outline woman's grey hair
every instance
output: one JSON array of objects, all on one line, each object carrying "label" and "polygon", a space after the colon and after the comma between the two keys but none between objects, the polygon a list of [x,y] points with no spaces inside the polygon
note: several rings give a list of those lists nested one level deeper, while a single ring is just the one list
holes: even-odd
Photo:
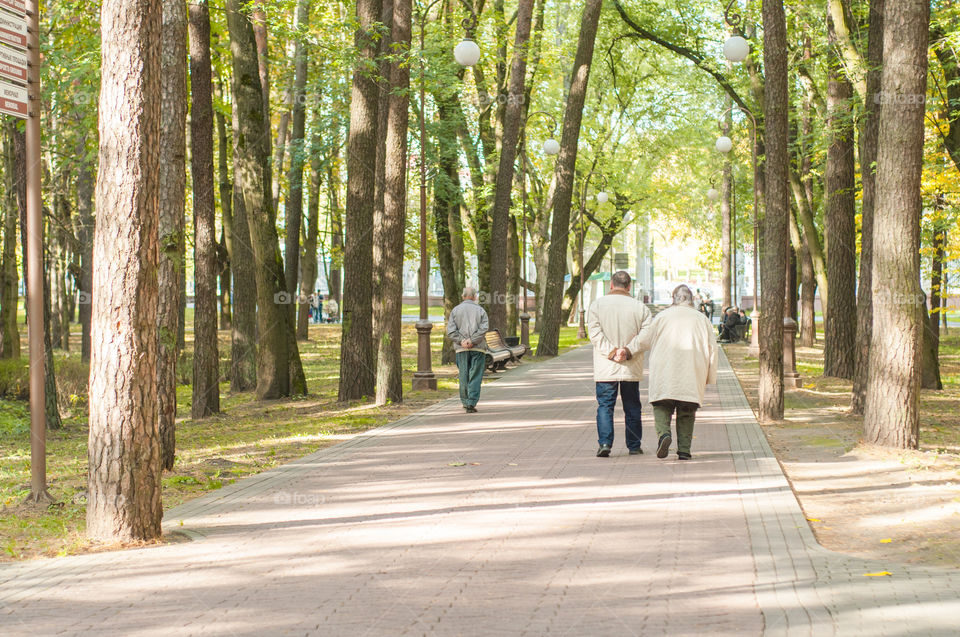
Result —
[{"label": "woman's grey hair", "polygon": [[690,307],[694,307],[693,294],[688,286],[682,284],[675,288],[672,294],[673,305],[685,305]]}]

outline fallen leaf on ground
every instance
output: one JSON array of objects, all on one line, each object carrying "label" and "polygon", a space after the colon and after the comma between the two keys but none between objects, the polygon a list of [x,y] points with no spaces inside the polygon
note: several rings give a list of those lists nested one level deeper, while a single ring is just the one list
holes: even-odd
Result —
[{"label": "fallen leaf on ground", "polygon": [[885,538],[880,540],[881,543],[891,543],[893,539],[889,538]]},{"label": "fallen leaf on ground", "polygon": [[888,571],[880,571],[878,572],[868,573],[864,573],[863,576],[870,577],[879,577],[890,576],[893,574]]},{"label": "fallen leaf on ground", "polygon": [[448,464],[448,466],[455,467],[461,467],[466,465],[466,463],[462,462],[453,462]]},{"label": "fallen leaf on ground", "polygon": [[813,522],[822,522],[822,520],[815,518],[807,518],[808,521]]}]

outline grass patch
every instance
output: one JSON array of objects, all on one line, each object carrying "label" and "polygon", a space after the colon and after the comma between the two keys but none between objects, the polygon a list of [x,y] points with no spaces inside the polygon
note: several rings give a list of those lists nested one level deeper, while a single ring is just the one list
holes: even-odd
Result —
[{"label": "grass patch", "polygon": [[[443,325],[436,325],[431,337],[434,369],[438,376],[438,391],[413,392],[409,390],[416,365],[416,331],[412,325],[403,326],[404,403],[376,407],[368,400],[338,403],[340,325],[310,326],[310,340],[299,345],[310,395],[289,400],[258,402],[252,393],[231,393],[227,382],[220,385],[222,413],[197,422],[189,418],[192,393],[190,386],[192,331],[188,322],[186,351],[177,368],[182,383],[177,389],[178,414],[176,463],[173,471],[165,473],[162,480],[164,509],[169,509],[188,500],[331,445],[349,437],[400,418],[457,393],[456,367],[440,365]],[[25,401],[27,361],[0,361],[0,561],[72,554],[96,549],[84,537],[87,470],[87,365],[80,362],[79,352],[57,353],[57,368],[64,428],[47,432],[47,485],[57,504],[41,507],[21,504],[29,493],[30,473],[29,410]],[[561,329],[561,352],[578,345],[575,326]],[[229,331],[220,331],[221,372],[229,366]],[[531,334],[531,345],[535,348],[539,335]]]}]

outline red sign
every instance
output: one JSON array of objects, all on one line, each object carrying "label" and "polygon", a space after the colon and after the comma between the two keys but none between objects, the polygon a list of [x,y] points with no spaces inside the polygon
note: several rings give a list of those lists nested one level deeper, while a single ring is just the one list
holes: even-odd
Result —
[{"label": "red sign", "polygon": [[7,44],[22,49],[27,49],[27,24],[24,18],[12,15],[4,12],[0,12],[0,43]]},{"label": "red sign", "polygon": [[22,16],[26,15],[26,0],[0,0],[0,6],[16,13]]},{"label": "red sign", "polygon": [[0,112],[24,119],[28,118],[28,93],[25,88],[4,82],[0,82]]},{"label": "red sign", "polygon": [[26,54],[8,47],[0,45],[0,78],[5,78],[20,82],[27,83],[27,74],[28,62]]}]

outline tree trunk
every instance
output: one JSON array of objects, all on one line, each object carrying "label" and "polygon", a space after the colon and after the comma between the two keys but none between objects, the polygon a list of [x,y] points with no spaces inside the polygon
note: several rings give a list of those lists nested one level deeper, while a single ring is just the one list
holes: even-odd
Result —
[{"label": "tree trunk", "polygon": [[506,306],[506,324],[504,336],[516,337],[518,332],[519,315],[518,306],[518,299],[520,288],[520,244],[517,226],[517,219],[510,215],[508,220],[506,277],[507,281],[507,293],[505,298]]},{"label": "tree trunk", "polygon": [[372,239],[374,179],[376,172],[376,146],[378,114],[378,92],[376,82],[370,77],[367,66],[374,62],[377,52],[375,32],[381,6],[380,0],[357,0],[358,27],[355,36],[355,48],[359,56],[353,77],[347,163],[346,237],[343,264],[345,272],[345,292],[342,307],[341,357],[338,396],[340,402],[374,395],[377,352],[373,332],[373,283],[372,279],[373,243]]},{"label": "tree trunk", "polygon": [[[723,307],[728,307],[734,305],[732,283],[732,256],[735,250],[732,239],[733,221],[733,183],[732,162],[728,155],[724,157],[721,190],[721,274]],[[728,137],[732,128],[732,110],[727,113],[721,133]],[[727,97],[726,104],[728,108],[732,107],[732,101]]]},{"label": "tree trunk", "polygon": [[284,275],[270,194],[269,151],[267,147],[269,140],[265,134],[264,89],[260,82],[256,41],[245,3],[240,0],[229,0],[227,4],[227,22],[230,33],[233,68],[233,90],[240,130],[235,139],[238,161],[235,167],[235,178],[242,186],[245,213],[250,233],[257,292],[257,379],[256,394],[259,399],[270,399],[291,395],[290,365],[292,354],[289,343],[294,337],[287,320],[289,299],[286,294]]},{"label": "tree trunk", "polygon": [[816,280],[814,276],[813,264],[805,237],[801,235],[795,216],[791,221],[791,242],[799,256],[800,282],[799,335],[801,347],[814,347],[816,339],[815,309],[816,291]]},{"label": "tree trunk", "polygon": [[81,326],[81,359],[85,362],[89,361],[91,348],[91,313],[94,227],[95,223],[93,211],[95,184],[91,163],[86,157],[86,142],[84,141],[78,150],[84,158],[79,167],[76,182],[79,227],[78,231],[79,261],[78,290],[78,321]]},{"label": "tree trunk", "polygon": [[855,353],[855,370],[851,402],[851,413],[863,415],[866,403],[866,392],[869,370],[870,346],[872,338],[873,303],[872,288],[874,223],[876,202],[876,173],[874,169],[878,148],[880,105],[878,99],[881,87],[881,72],[884,56],[884,22],[885,0],[870,0],[866,89],[866,115],[862,120],[860,134],[860,165],[862,178],[861,243],[857,305],[857,322],[858,326]]},{"label": "tree trunk", "polygon": [[[456,132],[452,126],[441,126],[438,131],[437,153],[438,157],[438,178],[434,180],[434,227],[437,243],[437,258],[444,290],[444,312],[445,320],[449,319],[449,314],[460,301],[463,286],[462,277],[462,270],[458,268],[454,247],[454,240],[456,232],[462,232],[462,228],[456,230],[452,225],[460,219],[461,195],[461,187],[459,175],[459,156],[456,145]],[[444,330],[444,336],[441,357],[442,364],[453,364],[455,360],[455,345]],[[450,121],[449,108],[449,97],[446,101],[440,96],[435,94],[434,98],[438,105],[439,119],[444,122]]]},{"label": "tree trunk", "polygon": [[[394,16],[393,0],[381,0],[381,35],[379,40],[378,75],[376,79],[378,88],[376,152],[373,204],[373,259],[374,263],[372,275],[374,281],[378,281],[383,276],[382,267],[382,252],[385,248],[378,239],[377,232],[383,230],[382,226],[385,221],[386,146],[389,109],[391,65],[390,66],[392,28]],[[374,305],[372,321],[374,334],[381,334],[378,322],[381,317],[377,308],[381,300],[374,296],[373,301]],[[379,342],[375,345],[379,350]]]},{"label": "tree trunk", "polygon": [[939,359],[939,339],[934,327],[933,319],[927,308],[926,295],[924,295],[923,314],[923,330],[921,364],[921,388],[931,390],[943,390],[940,372]]},{"label": "tree trunk", "polygon": [[[220,257],[219,279],[220,287],[220,329],[232,329],[232,276],[231,267],[233,260],[233,211],[232,206],[233,188],[229,173],[229,160],[232,155],[232,147],[227,134],[225,118],[221,112],[215,112],[219,152],[218,161],[218,187],[221,211],[221,220],[222,228],[221,245],[218,250]],[[222,97],[222,91],[218,90],[218,97]]]},{"label": "tree trunk", "polygon": [[0,329],[2,336],[0,343],[0,358],[17,360],[20,356],[20,336],[18,328],[17,315],[19,295],[19,283],[17,259],[17,225],[19,214],[16,191],[22,186],[17,181],[18,168],[26,166],[24,154],[25,150],[24,141],[14,122],[9,120],[4,126],[4,152],[5,198],[3,202],[3,216],[4,220],[3,233],[2,263],[0,271]]},{"label": "tree trunk", "polygon": [[782,0],[764,0],[763,6],[765,90],[765,143],[766,147],[764,243],[761,261],[762,278],[760,332],[759,419],[766,422],[782,419],[784,407],[783,361],[783,330],[785,273],[789,215],[789,133],[788,118],[789,106],[787,44],[785,14]]},{"label": "tree trunk", "polygon": [[[855,134],[852,114],[853,86],[844,74],[835,52],[829,58],[829,72],[827,106],[827,130],[828,144],[825,174],[825,235],[830,238],[827,244],[828,282],[829,294],[825,320],[824,376],[852,379],[854,374],[857,321],[856,302],[856,221]],[[828,29],[833,48],[839,47],[833,21],[828,14]]]},{"label": "tree trunk", "polygon": [[559,335],[562,319],[563,284],[566,271],[566,257],[577,152],[583,111],[602,0],[586,0],[581,21],[581,28],[563,125],[561,151],[557,162],[553,220],[543,303],[543,309],[538,308],[538,323],[542,323],[537,351],[538,356],[556,356],[559,349]]},{"label": "tree trunk", "polygon": [[[292,301],[289,308],[291,322],[295,321],[296,311],[300,303],[308,303],[305,298],[298,298],[298,276],[300,272],[300,240],[303,211],[303,175],[306,152],[304,146],[306,119],[306,86],[308,70],[308,47],[302,36],[298,36],[295,46],[295,71],[292,137],[290,141],[290,169],[288,177],[289,192],[285,208],[286,225],[285,250],[285,264],[286,290]],[[298,0],[295,31],[300,34],[305,33],[309,23],[309,2],[305,0]]]},{"label": "tree trunk", "polygon": [[194,334],[193,385],[191,415],[193,419],[203,419],[220,411],[217,297],[216,285],[217,273],[217,256],[213,151],[213,126],[212,75],[210,49],[210,19],[208,3],[191,3],[189,11],[190,69],[192,103],[191,114],[191,170],[193,182],[195,299]]},{"label": "tree trunk", "polygon": [[[378,350],[376,400],[377,405],[403,402],[403,382],[401,359],[401,326],[403,283],[403,259],[405,235],[407,180],[407,135],[409,112],[409,97],[410,73],[408,64],[397,61],[390,64],[390,92],[385,153],[384,215],[383,222],[374,228],[375,240],[379,247],[379,260],[374,264],[380,291],[374,306],[377,317]],[[412,0],[393,0],[392,50],[402,59],[410,49]]]},{"label": "tree trunk", "polygon": [[931,266],[930,321],[933,331],[937,352],[939,352],[940,332],[941,319],[942,315],[941,309],[943,304],[943,274],[945,253],[944,248],[946,241],[946,232],[941,228],[936,228],[933,233],[933,253]]},{"label": "tree trunk", "polygon": [[865,441],[896,448],[917,448],[919,444],[919,390],[924,296],[920,289],[919,236],[924,136],[925,97],[927,84],[927,53],[930,6],[925,0],[902,0],[886,4],[884,19],[884,59],[880,96],[885,98],[881,107],[877,165],[876,219],[873,238],[873,332],[871,340],[865,419]]},{"label": "tree trunk", "polygon": [[341,293],[342,283],[343,243],[343,228],[342,211],[340,206],[339,191],[341,185],[339,168],[340,164],[339,155],[339,144],[334,144],[334,151],[328,164],[327,173],[330,227],[331,263],[327,277],[328,288],[330,295],[341,307],[342,315],[342,297]]},{"label": "tree trunk", "polygon": [[187,63],[187,8],[184,0],[164,0],[160,81],[162,98],[161,113],[159,178],[160,200],[158,234],[159,247],[157,281],[159,286],[157,326],[158,338],[156,375],[159,431],[161,447],[161,462],[164,470],[174,469],[177,404],[176,400],[178,347],[181,293],[180,282],[184,266],[184,255],[181,251],[185,209],[186,167]]},{"label": "tree trunk", "polygon": [[507,314],[506,305],[509,300],[507,293],[508,241],[511,200],[518,141],[523,109],[523,102],[528,46],[532,24],[533,0],[518,0],[516,30],[506,107],[503,119],[503,132],[492,215],[490,257],[490,305],[489,320],[491,329],[505,330],[507,326]]},{"label": "tree trunk", "polygon": [[[311,174],[307,215],[303,246],[303,254],[300,264],[301,271],[300,284],[301,295],[306,298],[314,293],[318,272],[317,264],[318,254],[319,220],[319,201],[321,181],[321,164],[319,153],[314,149],[311,165]],[[309,304],[300,304],[297,320],[297,340],[307,340],[309,335]]]},{"label": "tree trunk", "polygon": [[823,248],[816,227],[810,198],[807,192],[807,188],[796,171],[791,170],[789,176],[790,184],[797,210],[797,215],[804,239],[807,243],[815,275],[820,291],[821,304],[825,314],[829,300],[828,289],[827,267]]},{"label": "tree trunk", "polygon": [[95,242],[92,351],[89,412],[87,535],[103,541],[146,540],[161,536],[161,467],[156,384],[157,354],[157,303],[159,163],[161,107],[161,5],[151,0],[103,0],[101,12],[102,46],[100,104],[100,143]]}]

